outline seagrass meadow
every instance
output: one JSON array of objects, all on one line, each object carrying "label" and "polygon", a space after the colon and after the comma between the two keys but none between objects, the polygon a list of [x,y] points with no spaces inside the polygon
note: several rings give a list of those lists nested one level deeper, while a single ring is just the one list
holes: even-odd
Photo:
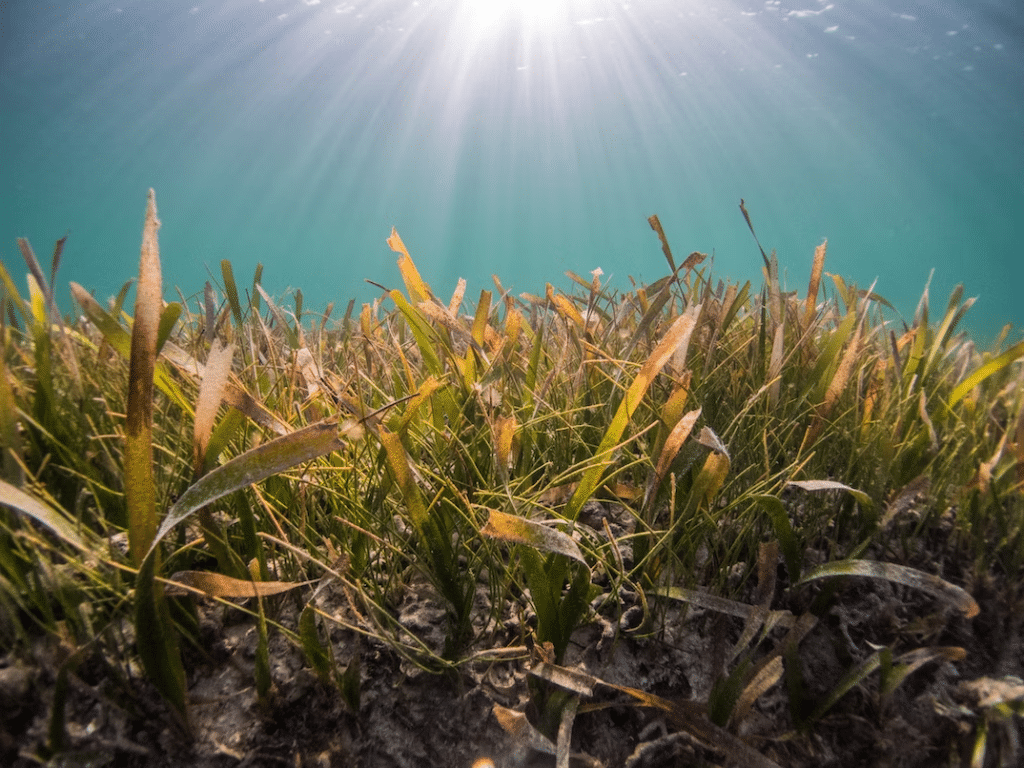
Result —
[{"label": "seagrass meadow", "polygon": [[14,264],[2,264],[0,557],[0,762],[6,765],[573,766],[1014,766],[1024,759],[1024,503],[1024,342],[1009,329],[984,350],[957,329],[972,303],[959,290],[936,304],[925,289],[912,322],[900,319],[880,294],[825,272],[826,243],[817,248],[806,294],[782,291],[775,254],[763,251],[763,286],[718,281],[699,252],[677,260],[656,216],[649,221],[666,261],[666,277],[624,292],[572,273],[577,289],[510,296],[496,276],[492,289],[438,296],[420,274],[396,231],[389,236],[404,284],[369,303],[311,313],[296,293],[273,299],[260,285],[261,268],[242,285],[228,260],[200,295],[167,303],[161,281],[156,196],[149,192],[138,277],[106,304],[72,283],[73,314],[61,315],[54,290],[63,242],[57,242],[48,276],[26,241],[27,289],[20,289]]}]

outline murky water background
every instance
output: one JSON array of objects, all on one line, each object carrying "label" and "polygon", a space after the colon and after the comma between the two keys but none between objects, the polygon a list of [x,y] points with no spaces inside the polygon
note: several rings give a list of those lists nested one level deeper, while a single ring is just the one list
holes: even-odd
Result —
[{"label": "murky water background", "polygon": [[943,311],[951,286],[963,281],[968,296],[980,296],[966,325],[984,340],[1012,321],[1017,340],[1024,317],[1024,12],[1018,1],[830,0],[585,2],[252,0],[98,0],[93,2],[7,3],[0,11],[0,258],[20,278],[24,271],[14,238],[27,236],[45,262],[56,239],[69,234],[59,284],[76,279],[105,298],[136,272],[146,189],[157,189],[167,296],[196,294],[227,257],[244,286],[260,261],[269,293],[300,287],[309,309],[379,295],[365,278],[390,286],[401,283],[385,238],[395,225],[436,293],[447,298],[460,276],[469,280],[469,298],[492,286],[492,273],[512,290],[542,293],[546,282],[567,287],[566,269],[586,275],[597,266],[619,288],[665,275],[666,263],[645,218],[657,212],[679,257],[698,249],[712,254],[717,277],[760,281],[761,258],[737,206],[745,199],[762,244],[777,249],[788,287],[804,292],[814,246],[829,238],[827,269],[883,294],[909,319],[930,273],[933,315]]}]

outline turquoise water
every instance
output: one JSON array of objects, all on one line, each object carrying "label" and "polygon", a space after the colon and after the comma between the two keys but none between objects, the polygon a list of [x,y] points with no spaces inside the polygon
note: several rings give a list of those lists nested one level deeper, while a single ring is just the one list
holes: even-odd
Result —
[{"label": "turquoise water", "polygon": [[492,273],[515,292],[543,293],[545,282],[567,287],[566,269],[586,276],[599,267],[614,288],[656,280],[667,268],[647,218],[657,212],[679,258],[694,250],[713,253],[715,276],[760,282],[761,257],[738,208],[744,198],[763,246],[777,250],[787,287],[804,292],[814,247],[829,238],[827,269],[877,291],[910,318],[931,272],[932,315],[941,312],[955,283],[979,299],[966,324],[983,341],[1013,322],[1012,340],[1020,339],[1024,313],[1024,12],[1019,0],[965,2],[833,0],[579,2],[294,0],[130,0],[53,3],[16,1],[0,5],[0,259],[19,277],[25,271],[14,238],[27,237],[45,263],[57,238],[69,235],[57,284],[67,305],[67,280],[76,280],[105,299],[137,270],[146,189],[157,190],[166,295],[195,295],[228,258],[242,286],[262,261],[265,289],[277,296],[299,287],[310,309],[380,295],[365,279],[391,287],[402,282],[385,239],[395,225],[427,280],[443,298],[465,277],[470,298],[493,286]]}]

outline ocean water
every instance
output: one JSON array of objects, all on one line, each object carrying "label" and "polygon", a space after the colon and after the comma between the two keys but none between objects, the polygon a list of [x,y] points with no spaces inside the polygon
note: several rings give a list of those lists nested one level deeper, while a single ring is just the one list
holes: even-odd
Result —
[{"label": "ocean water", "polygon": [[762,245],[777,252],[786,287],[804,292],[815,246],[828,237],[826,269],[886,297],[908,321],[928,280],[933,317],[941,314],[954,284],[978,300],[964,324],[983,343],[1012,322],[1011,341],[1021,339],[1024,313],[1024,7],[1019,0],[542,0],[96,0],[43,3],[17,0],[0,5],[0,259],[20,280],[25,270],[14,239],[27,236],[45,264],[58,237],[68,236],[58,281],[60,301],[70,308],[67,281],[80,282],[104,300],[136,273],[147,188],[156,189],[166,298],[195,297],[229,258],[240,286],[249,285],[257,262],[264,264],[263,287],[280,298],[297,287],[311,310],[379,296],[367,279],[392,288],[402,283],[385,240],[394,225],[435,293],[447,299],[460,276],[468,281],[467,298],[493,287],[491,274],[516,293],[571,285],[563,273],[601,271],[614,288],[659,279],[668,269],[646,217],[658,213],[678,259],[697,250],[712,254],[715,277],[760,282],[762,258],[738,208],[744,198]]}]

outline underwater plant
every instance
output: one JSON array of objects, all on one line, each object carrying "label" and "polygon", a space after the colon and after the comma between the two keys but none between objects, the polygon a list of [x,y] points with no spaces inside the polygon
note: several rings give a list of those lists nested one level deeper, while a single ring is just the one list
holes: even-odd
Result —
[{"label": "underwater plant", "polygon": [[[831,291],[822,288],[826,243],[817,248],[806,296],[783,291],[774,254],[764,254],[765,286],[715,282],[699,252],[677,265],[657,216],[650,219],[668,264],[668,276],[624,293],[571,274],[582,292],[511,296],[497,278],[466,315],[464,282],[446,303],[433,293],[395,230],[389,238],[406,290],[392,289],[340,319],[282,307],[263,290],[259,266],[244,304],[229,261],[201,296],[166,304],[162,296],[155,196],[149,193],[133,315],[124,310],[130,284],[106,307],[74,283],[77,320],[60,315],[53,291],[62,242],[47,279],[26,241],[21,249],[29,269],[26,299],[3,264],[0,527],[0,636],[15,655],[33,660],[43,637],[60,644],[47,736],[33,752],[43,761],[71,749],[64,716],[69,681],[86,661],[101,664],[124,696],[137,697],[139,664],[185,732],[196,729],[189,690],[204,644],[201,618],[213,607],[251,622],[256,637],[251,675],[260,704],[271,709],[283,680],[271,660],[280,639],[359,716],[363,643],[400,660],[404,670],[462,680],[482,665],[511,665],[520,671],[530,711],[494,701],[494,718],[523,748],[549,751],[567,765],[574,724],[612,705],[657,711],[706,750],[749,765],[777,765],[864,689],[877,717],[891,710],[910,678],[969,658],[972,648],[954,641],[990,606],[1016,604],[1024,559],[1024,341],[981,351],[956,328],[971,305],[957,289],[934,325],[926,291],[912,324],[887,319],[885,299],[830,275]],[[691,612],[711,619],[715,660],[704,698],[683,701],[603,678],[578,663],[588,628],[602,627],[601,647],[653,645]],[[1011,724],[1020,720],[1019,690],[1002,690],[942,711],[967,720],[975,764],[1016,756]],[[850,639],[849,605],[866,591],[886,607],[889,629],[849,644],[832,679],[810,681],[806,674],[808,638]],[[783,691],[788,708],[766,736],[746,737],[760,702]]]}]

